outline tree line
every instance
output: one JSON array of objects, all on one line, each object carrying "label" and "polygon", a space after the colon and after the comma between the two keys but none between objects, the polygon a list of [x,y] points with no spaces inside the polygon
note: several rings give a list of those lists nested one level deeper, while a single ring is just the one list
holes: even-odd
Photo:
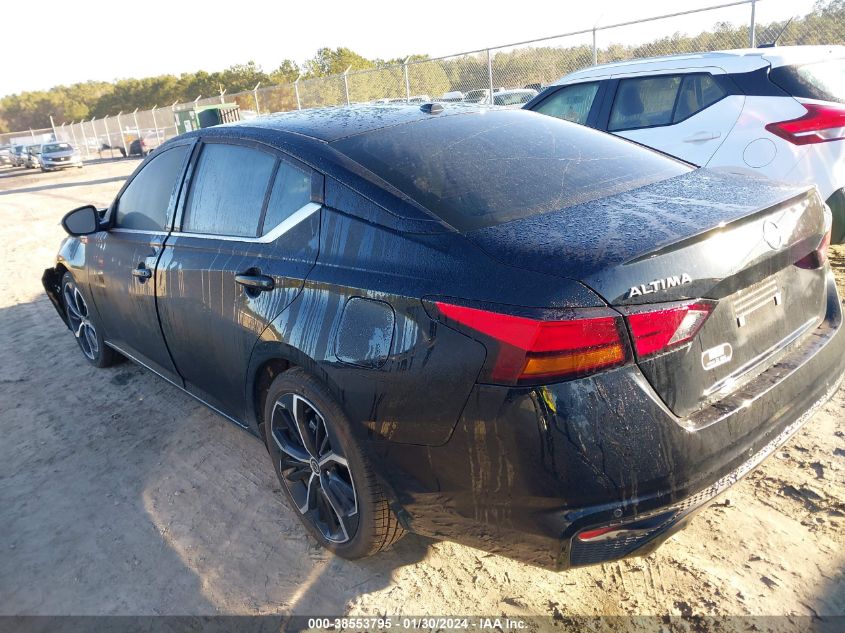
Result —
[{"label": "tree line", "polygon": [[[0,132],[46,127],[52,114],[57,124],[141,109],[167,106],[176,101],[191,102],[198,96],[213,97],[223,90],[244,108],[255,109],[250,95],[236,93],[250,91],[260,82],[262,87],[276,86],[261,93],[261,111],[281,111],[293,109],[297,106],[293,82],[300,76],[299,91],[303,107],[344,103],[348,88],[350,101],[360,102],[383,98],[405,97],[406,79],[401,59],[368,59],[347,48],[320,48],[314,57],[301,64],[287,59],[269,73],[251,61],[216,72],[201,71],[136,79],[121,79],[114,82],[93,81],[0,97]],[[494,85],[511,88],[553,81],[565,74],[593,63],[591,46],[555,46],[547,45],[497,51],[493,55]],[[489,84],[486,53],[430,61],[424,54],[409,57],[407,82],[412,93],[437,97],[449,91],[484,87]],[[640,45],[611,44],[597,51],[598,63],[665,54],[736,48],[748,44],[748,26],[717,23],[712,29],[693,35],[674,33]],[[757,25],[758,43],[765,43],[781,32],[780,44],[845,44],[845,0],[818,0],[810,13],[792,21]],[[349,69],[349,84],[344,84],[341,74]]]}]

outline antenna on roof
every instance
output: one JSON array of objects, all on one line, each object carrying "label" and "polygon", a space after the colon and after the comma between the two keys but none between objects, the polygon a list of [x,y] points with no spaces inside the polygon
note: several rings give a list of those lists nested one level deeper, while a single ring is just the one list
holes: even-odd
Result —
[{"label": "antenna on roof", "polygon": [[768,43],[760,44],[757,48],[770,48],[776,46],[780,38],[791,23],[795,17],[791,17],[786,23],[772,42]]}]

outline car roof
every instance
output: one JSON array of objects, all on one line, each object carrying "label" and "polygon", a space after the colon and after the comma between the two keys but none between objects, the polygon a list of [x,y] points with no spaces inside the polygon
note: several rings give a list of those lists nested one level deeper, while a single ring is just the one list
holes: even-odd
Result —
[{"label": "car roof", "polygon": [[790,64],[824,60],[832,57],[845,57],[845,46],[833,45],[805,45],[801,46],[781,46],[762,48],[749,48],[663,56],[622,61],[588,67],[564,76],[550,85],[559,85],[587,79],[608,77],[615,74],[637,72],[653,72],[672,69],[704,67],[719,67],[729,72],[749,72],[768,66],[775,67]]},{"label": "car roof", "polygon": [[220,128],[229,128],[246,127],[287,132],[309,137],[326,142],[331,142],[350,136],[389,127],[440,117],[481,112],[487,110],[486,106],[474,104],[442,104],[442,111],[432,114],[423,110],[424,104],[406,104],[368,104],[308,109],[283,113],[277,113],[257,118],[215,127]]}]

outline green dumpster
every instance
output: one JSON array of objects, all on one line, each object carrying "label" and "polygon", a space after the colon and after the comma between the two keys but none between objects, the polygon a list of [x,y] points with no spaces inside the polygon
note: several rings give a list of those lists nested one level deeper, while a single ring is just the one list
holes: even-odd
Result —
[{"label": "green dumpster", "polygon": [[176,109],[174,113],[177,133],[181,134],[195,130],[225,123],[240,121],[239,106],[235,103],[222,103],[195,107],[191,106]]}]

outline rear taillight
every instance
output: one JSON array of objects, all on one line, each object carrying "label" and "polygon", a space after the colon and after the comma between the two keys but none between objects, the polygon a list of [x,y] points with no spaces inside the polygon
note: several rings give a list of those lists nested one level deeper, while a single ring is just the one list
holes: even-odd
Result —
[{"label": "rear taillight", "polygon": [[484,343],[488,353],[480,381],[511,385],[539,384],[580,377],[624,364],[629,359],[622,320],[607,309],[586,309],[574,311],[572,317],[564,320],[545,320],[441,302],[435,302],[438,320],[467,333]]},{"label": "rear taillight", "polygon": [[818,269],[825,265],[828,259],[828,252],[831,241],[831,232],[829,229],[822,239],[817,249],[807,255],[795,263],[796,266],[806,269]]},{"label": "rear taillight", "polygon": [[710,301],[697,301],[663,304],[621,309],[626,316],[637,356],[640,360],[672,349],[685,344],[694,338],[712,311],[714,306]]},{"label": "rear taillight", "polygon": [[768,131],[796,145],[804,145],[845,139],[845,107],[831,105],[809,104],[803,104],[807,112],[803,116],[789,120],[771,123],[765,126]]}]

